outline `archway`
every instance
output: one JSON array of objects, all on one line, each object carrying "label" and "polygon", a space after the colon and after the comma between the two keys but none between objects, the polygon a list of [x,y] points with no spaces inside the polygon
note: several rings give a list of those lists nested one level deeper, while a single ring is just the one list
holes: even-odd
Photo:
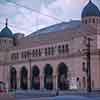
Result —
[{"label": "archway", "polygon": [[40,89],[40,76],[39,78],[40,71],[38,67],[39,66],[34,65],[36,66],[33,66],[32,71],[32,88],[37,90]]},{"label": "archway", "polygon": [[68,67],[65,65],[67,64],[61,63],[58,65],[58,88],[61,90],[67,90],[69,87],[69,83],[67,78],[68,76]]},{"label": "archway", "polygon": [[20,85],[21,89],[27,89],[28,88],[27,84],[28,86],[27,82],[29,81],[27,81],[28,77],[28,72],[26,68],[24,67],[21,68],[21,72]]},{"label": "archway", "polygon": [[53,88],[53,70],[51,65],[50,64],[46,64],[45,68],[44,69],[44,88],[49,89],[47,90],[52,90]]},{"label": "archway", "polygon": [[17,76],[16,78],[17,74],[16,76],[17,73],[15,68],[13,66],[10,70],[10,88],[12,89],[16,89],[17,87]]}]

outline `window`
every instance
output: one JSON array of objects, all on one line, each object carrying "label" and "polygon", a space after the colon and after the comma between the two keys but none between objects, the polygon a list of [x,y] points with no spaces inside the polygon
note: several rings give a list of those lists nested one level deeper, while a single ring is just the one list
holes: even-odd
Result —
[{"label": "window", "polygon": [[51,54],[53,57],[54,53],[54,47],[51,47]]},{"label": "window", "polygon": [[47,48],[45,48],[45,56],[47,56],[48,55],[47,50]]},{"label": "window", "polygon": [[6,40],[4,40],[4,43],[6,43]]},{"label": "window", "polygon": [[95,19],[93,17],[93,23],[95,23]]},{"label": "window", "polygon": [[61,46],[59,44],[58,48],[58,52],[60,55],[61,51]]},{"label": "window", "polygon": [[27,50],[29,51],[26,51],[26,54],[27,58],[31,58],[31,51]]},{"label": "window", "polygon": [[35,55],[35,50],[33,48],[32,53],[32,57],[36,56]]},{"label": "window", "polygon": [[12,53],[11,56],[11,60],[18,60],[19,58],[19,53],[18,52],[16,53]]},{"label": "window", "polygon": [[62,50],[61,50],[63,54],[65,51],[65,47],[66,46],[62,45]]},{"label": "window", "polygon": [[41,49],[39,49],[39,56],[41,56]]},{"label": "window", "polygon": [[67,52],[69,52],[69,47],[67,43],[65,46],[65,52],[69,53]]},{"label": "window", "polygon": [[86,88],[86,79],[87,78],[83,77],[83,88]]},{"label": "window", "polygon": [[91,19],[89,17],[89,23],[91,23]]},{"label": "window", "polygon": [[87,20],[85,20],[85,24],[87,24]]},{"label": "window", "polygon": [[35,56],[38,56],[38,49],[36,49],[35,52]]},{"label": "window", "polygon": [[28,58],[27,57],[27,52],[25,51],[24,50],[21,54],[21,58],[24,59]]},{"label": "window", "polygon": [[82,68],[83,72],[86,72],[86,69],[85,62],[82,63]]}]

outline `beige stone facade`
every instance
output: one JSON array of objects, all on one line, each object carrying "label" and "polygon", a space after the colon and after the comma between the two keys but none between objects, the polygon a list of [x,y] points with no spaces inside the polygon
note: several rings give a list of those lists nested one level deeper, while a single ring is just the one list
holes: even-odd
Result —
[{"label": "beige stone facade", "polygon": [[[30,36],[25,36],[22,34],[18,33],[11,37],[0,35],[0,80],[5,82],[6,83],[8,88],[23,89],[42,89],[53,90],[58,89],[58,88],[62,90],[75,89],[86,89],[87,87],[87,75],[86,71],[87,67],[87,38],[91,38],[92,39],[90,43],[91,44],[90,49],[91,61],[90,59],[91,65],[91,81],[92,89],[100,89],[100,26],[100,15],[97,14],[97,15],[93,13],[93,15],[85,15],[83,14],[81,21],[71,21],[67,23],[62,23],[45,28],[38,31],[29,35]],[[85,6],[91,5],[95,6],[91,1]],[[54,27],[53,31],[47,31]],[[5,31],[2,33],[6,35]],[[8,26],[4,27],[8,29]]]}]

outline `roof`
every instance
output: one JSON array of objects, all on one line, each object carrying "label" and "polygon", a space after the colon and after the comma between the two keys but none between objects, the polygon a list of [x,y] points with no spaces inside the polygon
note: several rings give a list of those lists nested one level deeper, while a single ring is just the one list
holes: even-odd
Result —
[{"label": "roof", "polygon": [[84,8],[82,12],[82,18],[85,17],[92,16],[96,16],[100,17],[100,11],[96,5],[90,0],[86,6]]},{"label": "roof", "polygon": [[11,30],[7,27],[7,26],[3,28],[0,33],[0,39],[2,37],[13,38],[13,34]]},{"label": "roof", "polygon": [[80,21],[78,20],[73,20],[69,22],[64,22],[53,25],[39,30],[35,32],[34,32],[27,37],[31,37],[39,35],[43,35],[54,32],[61,32],[67,28],[75,28],[79,26],[80,25]]},{"label": "roof", "polygon": [[[72,21],[68,23],[60,23],[56,25],[53,25],[49,27],[44,28],[35,32],[30,35],[23,38],[18,41],[19,42],[16,48],[14,48],[15,50],[18,49],[22,49],[36,47],[44,45],[55,44],[60,42],[69,41],[73,39],[74,38],[75,38],[88,35],[90,36],[91,35],[95,35],[97,31],[97,30],[92,27],[88,25],[83,24],[79,21]],[[51,29],[50,31],[48,30],[52,28],[57,26],[57,29],[56,31],[54,30],[51,31]],[[62,27],[64,27],[63,31],[62,28]],[[55,29],[56,29],[56,28],[53,28]],[[59,32],[58,30],[59,28]],[[35,33],[37,34],[34,34]]]}]

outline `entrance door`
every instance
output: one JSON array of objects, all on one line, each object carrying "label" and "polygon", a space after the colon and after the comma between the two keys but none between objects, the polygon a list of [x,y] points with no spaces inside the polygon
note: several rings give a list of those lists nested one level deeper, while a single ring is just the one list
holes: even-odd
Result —
[{"label": "entrance door", "polygon": [[53,70],[50,64],[46,64],[44,71],[44,87],[49,90],[52,90],[53,88]]},{"label": "entrance door", "polygon": [[69,83],[67,79],[68,70],[67,66],[63,63],[60,63],[58,67],[58,88],[61,90],[65,90],[69,88]]},{"label": "entrance door", "polygon": [[40,76],[39,78],[40,71],[38,67],[36,66],[34,66],[32,70],[32,88],[37,90],[40,89]]},{"label": "entrance door", "polygon": [[21,83],[21,87],[20,85],[21,89],[27,89],[28,86],[27,85],[28,73],[27,69],[24,67],[22,67],[21,72],[21,81],[20,79]]},{"label": "entrance door", "polygon": [[11,89],[16,89],[17,87],[17,80],[16,76],[17,72],[16,74],[16,69],[12,67],[10,71],[10,85]]}]

